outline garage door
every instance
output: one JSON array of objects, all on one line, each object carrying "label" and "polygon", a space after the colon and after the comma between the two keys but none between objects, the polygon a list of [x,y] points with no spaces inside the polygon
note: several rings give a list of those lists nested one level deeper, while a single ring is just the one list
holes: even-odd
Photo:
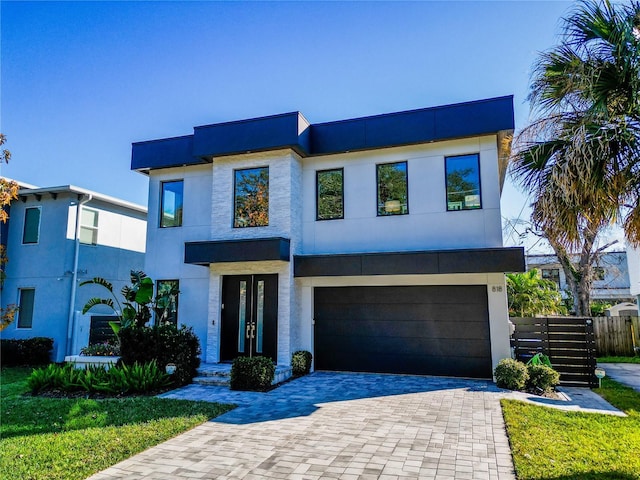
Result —
[{"label": "garage door", "polygon": [[486,286],[387,286],[381,287],[317,287],[314,292],[315,326],[315,369],[327,370],[438,375],[491,378],[491,357]]}]

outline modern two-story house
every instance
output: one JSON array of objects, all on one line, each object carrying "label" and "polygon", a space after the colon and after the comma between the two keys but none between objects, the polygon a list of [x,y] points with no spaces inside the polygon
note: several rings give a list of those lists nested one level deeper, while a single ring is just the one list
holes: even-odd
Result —
[{"label": "modern two-story house", "polygon": [[12,202],[9,221],[1,227],[0,240],[6,249],[9,260],[5,268],[6,277],[0,293],[3,309],[12,304],[20,306],[15,321],[0,333],[3,338],[25,339],[39,336],[54,338],[52,361],[61,362],[68,355],[78,354],[81,348],[88,345],[100,327],[107,326],[104,316],[114,314],[106,307],[94,309],[86,315],[82,315],[83,306],[93,296],[106,297],[105,292],[98,286],[78,286],[83,281],[95,277],[102,277],[113,283],[116,292],[130,282],[130,269],[143,270],[147,213],[144,207],[112,197],[71,185],[44,188],[22,185],[18,199]]},{"label": "modern two-story house", "polygon": [[204,360],[209,363],[228,362],[241,355],[266,355],[281,365],[289,365],[292,352],[302,348],[314,353],[314,369],[488,377],[499,359],[510,356],[508,317],[504,272],[524,271],[523,249],[502,247],[500,196],[514,121],[512,96],[312,125],[299,112],[195,127],[192,135],[133,143],[131,168],[150,177],[146,270],[153,278],[179,284],[178,323],[191,325],[201,341]]}]

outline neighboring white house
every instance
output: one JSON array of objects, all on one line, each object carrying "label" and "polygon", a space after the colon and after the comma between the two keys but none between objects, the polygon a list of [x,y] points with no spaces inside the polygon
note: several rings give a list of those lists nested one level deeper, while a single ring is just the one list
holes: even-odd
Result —
[{"label": "neighboring white house", "polygon": [[465,103],[312,125],[298,112],[246,120],[195,127],[193,135],[133,143],[131,168],[149,176],[149,223],[147,233],[146,272],[155,279],[179,282],[178,322],[192,326],[201,341],[205,362],[227,362],[240,355],[264,355],[289,366],[292,352],[302,348],[313,352],[315,369],[491,377],[492,368],[502,358],[510,356],[508,317],[504,272],[525,270],[523,249],[502,247],[500,197],[513,124],[513,100],[511,96]]},{"label": "neighboring white house", "polygon": [[640,248],[634,248],[630,246],[627,246],[627,258],[630,283],[630,291],[631,295],[635,296],[638,307],[639,314],[640,316]]},{"label": "neighboring white house", "polygon": [[[82,281],[98,276],[111,281],[118,293],[123,285],[130,283],[130,269],[143,270],[146,232],[146,211],[144,207],[74,186],[42,188],[24,186],[19,192],[19,198],[11,204],[9,221],[2,228],[1,241],[6,247],[9,261],[5,269],[6,277],[2,290],[2,307],[13,304],[20,307],[15,321],[1,333],[2,338],[28,338],[40,336],[54,338],[53,361],[62,361],[66,355],[75,354],[88,343],[92,316],[113,313],[104,307],[82,316],[81,311],[88,299],[95,296],[106,297],[107,293],[96,286],[77,287]],[[82,213],[77,216],[79,207]]]},{"label": "neighboring white house", "polygon": [[[631,269],[627,262],[627,251],[612,251],[601,254],[594,267],[594,280],[591,292],[591,300],[607,302],[614,304],[634,301],[634,297],[630,290],[630,283]],[[526,256],[527,270],[535,268],[541,271],[542,278],[554,281],[563,295],[569,290],[565,275],[556,255],[552,254],[534,254]],[[577,254],[574,261],[578,261]]]}]

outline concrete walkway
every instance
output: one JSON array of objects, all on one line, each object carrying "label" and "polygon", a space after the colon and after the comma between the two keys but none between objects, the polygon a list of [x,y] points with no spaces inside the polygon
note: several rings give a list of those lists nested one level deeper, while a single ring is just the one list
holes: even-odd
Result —
[{"label": "concrete walkway", "polygon": [[637,391],[640,391],[640,364],[622,363],[599,363],[598,366],[604,368],[607,376],[617,381],[633,388]]},{"label": "concrete walkway", "polygon": [[515,479],[513,465],[499,400],[507,394],[487,381],[446,378],[319,372],[290,382],[268,393],[232,392],[222,387],[189,387],[164,395],[165,397],[211,399],[202,397],[205,388],[218,401],[235,403],[240,406],[232,411],[91,477],[95,480],[121,478],[134,479],[292,479],[387,479],[410,478],[447,480],[454,479]]}]

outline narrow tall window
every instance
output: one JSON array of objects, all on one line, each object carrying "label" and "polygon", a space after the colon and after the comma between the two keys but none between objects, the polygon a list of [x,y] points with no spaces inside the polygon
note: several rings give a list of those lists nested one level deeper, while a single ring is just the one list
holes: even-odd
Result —
[{"label": "narrow tall window", "polygon": [[445,157],[447,207],[447,211],[477,209],[481,209],[480,171],[478,154]]},{"label": "narrow tall window", "polygon": [[19,289],[19,305],[17,325],[18,328],[32,328],[33,315],[34,305],[35,289],[31,288]]},{"label": "narrow tall window", "polygon": [[182,225],[183,205],[183,181],[181,180],[174,181],[162,182],[161,187],[161,212],[160,227],[178,227]]},{"label": "narrow tall window", "polygon": [[86,208],[82,208],[79,238],[81,243],[91,245],[97,245],[98,229],[98,211],[96,210]]},{"label": "narrow tall window", "polygon": [[333,169],[333,170],[316,171],[317,182],[316,186],[317,198],[317,220],[321,220],[340,219],[344,218],[343,177],[343,169]]},{"label": "narrow tall window", "polygon": [[177,326],[178,316],[178,306],[179,280],[157,280],[157,296],[156,321],[162,323],[171,323]]},{"label": "narrow tall window", "polygon": [[35,244],[39,242],[40,218],[41,211],[39,207],[30,207],[25,210],[25,217],[23,235],[23,244]]},{"label": "narrow tall window", "polygon": [[377,165],[377,216],[401,215],[409,213],[408,198],[407,162],[392,163]]},{"label": "narrow tall window", "polygon": [[249,169],[237,170],[234,173],[234,222],[233,226],[237,228],[248,227],[267,226],[269,223],[269,172],[268,167],[261,167]]}]

